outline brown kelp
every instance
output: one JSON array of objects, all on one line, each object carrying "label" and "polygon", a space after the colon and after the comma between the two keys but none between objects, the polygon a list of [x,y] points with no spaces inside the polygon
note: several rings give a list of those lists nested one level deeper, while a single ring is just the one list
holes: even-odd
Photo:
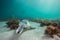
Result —
[{"label": "brown kelp", "polygon": [[9,20],[6,24],[8,25],[8,28],[13,29],[14,29],[18,28],[19,24],[19,20],[15,19],[13,19]]}]

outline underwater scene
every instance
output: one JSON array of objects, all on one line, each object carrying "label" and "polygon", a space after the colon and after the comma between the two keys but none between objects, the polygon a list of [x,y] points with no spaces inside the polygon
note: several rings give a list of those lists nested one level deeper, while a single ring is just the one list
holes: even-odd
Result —
[{"label": "underwater scene", "polygon": [[60,0],[0,0],[0,40],[60,40]]}]

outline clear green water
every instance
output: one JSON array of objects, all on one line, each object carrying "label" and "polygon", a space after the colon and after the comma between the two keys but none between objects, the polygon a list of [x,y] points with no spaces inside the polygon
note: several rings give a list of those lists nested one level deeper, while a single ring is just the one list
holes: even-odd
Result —
[{"label": "clear green water", "polygon": [[1,0],[0,3],[1,4],[0,7],[1,5],[0,10],[0,19],[3,20],[13,18],[13,17],[16,18],[20,19],[21,18],[39,18],[52,19],[59,19],[60,17],[60,0]]}]

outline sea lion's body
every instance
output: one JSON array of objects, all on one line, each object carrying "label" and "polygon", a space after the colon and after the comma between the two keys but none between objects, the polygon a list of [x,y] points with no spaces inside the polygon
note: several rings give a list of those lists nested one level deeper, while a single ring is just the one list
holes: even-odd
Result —
[{"label": "sea lion's body", "polygon": [[23,28],[30,29],[30,25],[28,21],[26,20],[22,20],[22,22],[20,22],[20,26],[17,28],[16,33],[17,33],[21,32],[20,33],[25,29]]}]

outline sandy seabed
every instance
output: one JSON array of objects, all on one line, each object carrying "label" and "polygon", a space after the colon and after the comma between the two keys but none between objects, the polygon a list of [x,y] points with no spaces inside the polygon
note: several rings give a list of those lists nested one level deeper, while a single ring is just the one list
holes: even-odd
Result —
[{"label": "sandy seabed", "polygon": [[1,30],[0,33],[0,40],[56,40],[48,37],[45,37],[44,35],[44,31],[46,27],[39,27],[40,24],[39,23],[31,22],[30,23],[32,27],[36,27],[36,29],[32,30],[30,30],[26,31],[21,34],[17,34],[16,35],[15,30],[8,31],[8,28],[4,27],[4,28],[1,26],[5,25],[5,22],[0,22],[0,27],[1,25],[0,30]]}]

